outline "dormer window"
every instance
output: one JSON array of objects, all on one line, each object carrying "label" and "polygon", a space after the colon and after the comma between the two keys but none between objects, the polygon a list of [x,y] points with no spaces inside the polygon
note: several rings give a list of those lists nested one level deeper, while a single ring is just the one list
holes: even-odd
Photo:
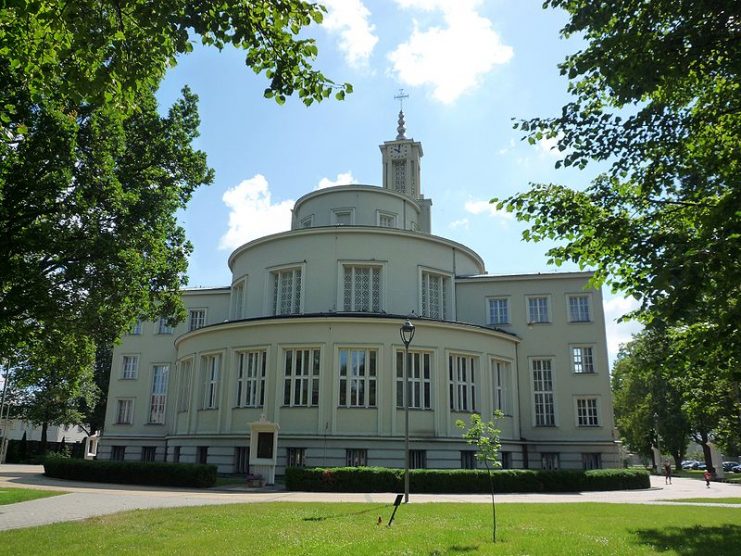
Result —
[{"label": "dormer window", "polygon": [[353,225],[353,209],[337,209],[332,211],[332,224],[339,226],[346,226]]}]

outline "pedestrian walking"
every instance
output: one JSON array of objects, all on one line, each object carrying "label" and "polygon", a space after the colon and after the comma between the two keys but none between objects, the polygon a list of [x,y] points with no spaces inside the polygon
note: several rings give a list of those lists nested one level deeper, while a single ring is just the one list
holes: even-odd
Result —
[{"label": "pedestrian walking", "polygon": [[703,475],[706,482],[706,487],[709,488],[712,475],[711,469],[706,469]]},{"label": "pedestrian walking", "polygon": [[671,485],[672,483],[672,475],[671,464],[667,461],[665,461],[664,464],[665,484],[667,484]]}]

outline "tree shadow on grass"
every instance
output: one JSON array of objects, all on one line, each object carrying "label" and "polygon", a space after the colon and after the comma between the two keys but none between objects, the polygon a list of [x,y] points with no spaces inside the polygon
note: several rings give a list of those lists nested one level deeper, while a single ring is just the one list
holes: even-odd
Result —
[{"label": "tree shadow on grass", "polygon": [[731,555],[739,554],[739,547],[741,547],[741,526],[733,525],[721,525],[709,527],[696,526],[688,527],[669,527],[662,529],[638,529],[632,532],[638,537],[638,544],[648,545],[658,552],[666,552],[671,551],[682,556],[706,556],[710,553],[714,556]]}]

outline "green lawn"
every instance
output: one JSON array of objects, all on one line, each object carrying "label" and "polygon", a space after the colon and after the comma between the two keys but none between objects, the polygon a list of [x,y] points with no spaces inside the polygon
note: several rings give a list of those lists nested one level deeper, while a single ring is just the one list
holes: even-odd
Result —
[{"label": "green lawn", "polygon": [[0,490],[0,505],[14,504],[19,502],[63,494],[66,494],[64,492],[54,491],[48,491],[31,489],[13,488],[9,489],[5,488]]},{"label": "green lawn", "polygon": [[[400,507],[393,528],[384,526],[392,511],[389,505],[297,503],[260,503],[248,505],[231,505],[128,512],[89,520],[0,533],[0,546],[6,554],[233,554],[332,554],[336,555],[417,554],[505,554],[556,555],[625,554],[736,555],[741,544],[741,513],[735,509],[704,507],[700,512],[696,507],[600,504],[502,504],[498,506],[498,543],[490,543],[491,507],[485,504],[414,504]],[[380,515],[385,524],[376,525]]]}]

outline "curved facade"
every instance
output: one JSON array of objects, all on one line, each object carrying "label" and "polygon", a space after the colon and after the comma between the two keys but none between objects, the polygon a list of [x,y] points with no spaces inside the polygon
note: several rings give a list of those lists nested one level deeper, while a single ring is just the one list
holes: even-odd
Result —
[{"label": "curved facade", "polygon": [[[409,317],[417,327],[408,355],[411,455],[412,467],[460,468],[476,465],[454,422],[476,411],[487,417],[500,408],[504,467],[557,468],[607,467],[617,465],[601,294],[586,287],[590,273],[507,276],[487,276],[481,257],[464,245],[430,234],[430,202],[419,193],[421,146],[403,135],[382,145],[384,186],[345,185],[312,192],[296,201],[290,231],[260,238],[236,249],[227,261],[233,277],[229,287],[183,292],[190,318],[172,331],[161,323],[142,323],[115,349],[100,458],[212,462],[224,473],[244,473],[259,460],[256,451],[270,452],[279,475],[287,465],[404,465],[404,348],[398,328]],[[252,438],[255,422],[273,426],[270,450]]]}]

